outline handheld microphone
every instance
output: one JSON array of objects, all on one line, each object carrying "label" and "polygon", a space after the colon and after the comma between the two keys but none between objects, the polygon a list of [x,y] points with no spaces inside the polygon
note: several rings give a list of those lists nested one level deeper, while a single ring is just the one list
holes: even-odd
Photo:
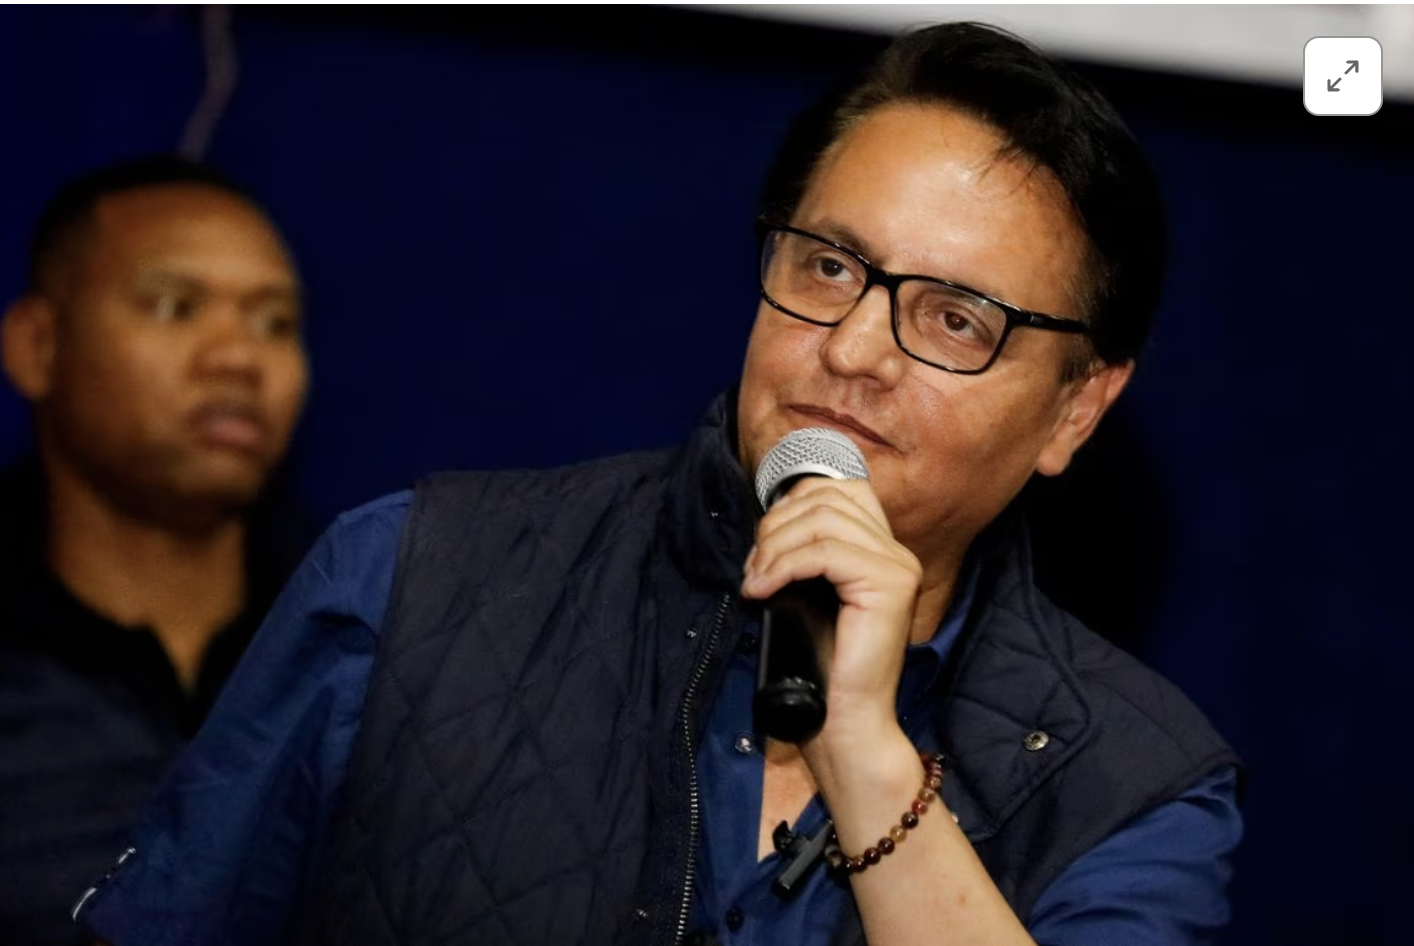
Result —
[{"label": "handheld microphone", "polygon": [[[823,576],[789,584],[767,600],[764,607],[757,686],[753,707],[756,729],[767,737],[790,743],[802,742],[821,730],[826,714],[826,682],[824,670],[831,662],[839,598],[833,586]],[[763,509],[768,509],[804,476],[821,476],[837,479],[868,479],[868,470],[859,448],[845,435],[828,428],[807,428],[788,433],[762,459],[756,478],[756,490]]]}]

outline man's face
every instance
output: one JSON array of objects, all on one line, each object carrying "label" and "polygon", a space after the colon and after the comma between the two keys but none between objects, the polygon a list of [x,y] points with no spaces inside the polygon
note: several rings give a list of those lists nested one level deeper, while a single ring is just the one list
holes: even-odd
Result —
[{"label": "man's face", "polygon": [[[1095,400],[1094,383],[1061,383],[1069,336],[1031,329],[1014,330],[994,366],[979,376],[954,375],[911,359],[894,342],[887,291],[875,286],[841,324],[831,328],[808,324],[761,303],[746,356],[738,414],[742,463],[752,472],[777,439],[796,428],[821,425],[841,430],[860,446],[895,535],[926,563],[957,554],[1019,491],[1034,471],[1052,474],[1062,471],[1099,414],[1078,418],[1077,407]],[[1001,139],[987,126],[943,106],[897,105],[876,110],[850,130],[820,161],[791,224],[848,246],[888,271],[949,279],[1026,309],[1072,318],[1081,317],[1076,298],[1087,241],[1052,175],[1023,161],[997,157]]]},{"label": "man's face", "polygon": [[183,184],[150,187],[110,196],[100,202],[59,285],[49,289],[55,314],[53,361],[46,394],[38,402],[41,430],[49,435],[52,455],[120,504],[137,504],[149,513],[177,512],[184,504],[233,508],[251,502],[288,446],[307,389],[308,369],[300,331],[299,285],[281,241],[263,216],[241,200],[211,187]]}]

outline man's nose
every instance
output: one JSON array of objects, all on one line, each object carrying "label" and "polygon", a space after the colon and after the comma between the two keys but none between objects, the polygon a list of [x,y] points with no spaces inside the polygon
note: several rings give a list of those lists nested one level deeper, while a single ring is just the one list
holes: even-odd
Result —
[{"label": "man's nose", "polygon": [[887,286],[875,285],[864,294],[845,318],[832,329],[821,350],[822,360],[831,372],[842,377],[865,377],[874,379],[885,387],[892,387],[903,376],[905,355],[896,343],[893,331],[892,300]]},{"label": "man's nose", "polygon": [[260,369],[260,341],[253,323],[235,302],[224,302],[214,306],[207,319],[201,339],[198,360],[203,370],[216,373],[258,376]]}]

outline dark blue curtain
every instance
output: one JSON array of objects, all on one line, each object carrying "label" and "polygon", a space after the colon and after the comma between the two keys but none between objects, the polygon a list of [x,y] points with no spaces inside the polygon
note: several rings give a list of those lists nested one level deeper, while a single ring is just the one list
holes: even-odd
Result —
[{"label": "dark blue curtain", "polygon": [[[209,157],[261,193],[291,240],[310,291],[315,390],[295,454],[296,483],[306,506],[323,519],[440,467],[543,465],[675,441],[715,392],[734,380],[754,309],[752,222],[757,189],[774,147],[795,110],[881,47],[877,38],[670,11],[339,13],[236,9],[240,80]],[[1239,865],[1231,943],[1406,943],[1395,913],[1411,876],[1403,810],[1414,789],[1401,712],[1414,635],[1399,589],[1410,570],[1410,407],[1414,405],[1414,308],[1407,288],[1414,209],[1414,107],[1389,102],[1374,118],[1310,118],[1299,93],[1088,67],[1152,152],[1169,197],[1175,258],[1158,330],[1132,391],[1069,479],[1037,489],[1037,526],[1058,598],[1184,686],[1249,762],[1248,837]],[[3,8],[0,23],[0,296],[20,292],[28,229],[45,198],[66,178],[95,164],[174,146],[204,84],[198,13],[173,9]],[[0,460],[22,449],[27,436],[23,403],[0,392]]]}]

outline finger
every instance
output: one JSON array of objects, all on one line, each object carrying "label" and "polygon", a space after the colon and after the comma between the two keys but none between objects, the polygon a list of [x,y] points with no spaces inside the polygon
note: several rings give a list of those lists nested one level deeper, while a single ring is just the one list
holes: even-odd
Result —
[{"label": "finger", "polygon": [[769,565],[759,566],[743,584],[743,595],[753,598],[765,599],[792,582],[822,576],[834,585],[842,603],[868,609],[886,608],[894,610],[911,604],[917,585],[917,576],[904,559],[880,549],[868,547],[834,537],[828,537],[788,549],[773,557]]},{"label": "finger", "polygon": [[838,540],[876,551],[883,558],[895,561],[907,572],[920,573],[916,557],[871,519],[860,517],[857,507],[806,503],[789,517],[763,523],[744,569],[743,594],[753,595],[759,586],[757,578],[774,570],[776,559],[790,551],[829,539]]},{"label": "finger", "polygon": [[827,539],[834,539],[879,550],[893,550],[894,554],[904,551],[888,533],[883,531],[873,521],[861,516],[856,507],[841,508],[834,505],[807,502],[786,516],[762,522],[747,568],[750,573],[768,570],[778,556],[796,548]]},{"label": "finger", "polygon": [[[766,548],[766,554],[818,538],[833,536],[846,537],[861,544],[882,546],[891,544],[895,541],[889,532],[861,513],[856,507],[807,502],[777,516],[762,520],[758,527],[754,549]],[[758,569],[764,561],[760,553],[755,556]]]},{"label": "finger", "polygon": [[821,494],[836,493],[841,495],[858,506],[872,518],[883,524],[887,524],[887,517],[872,485],[868,480],[858,479],[843,480],[816,476],[807,476],[797,482],[782,499],[777,501],[776,505],[795,499]]},{"label": "finger", "polygon": [[798,484],[784,497],[776,502],[763,518],[758,531],[775,526],[807,512],[817,505],[826,504],[843,510],[872,525],[883,534],[891,536],[892,533],[877,497],[865,481],[837,481],[812,476]]},{"label": "finger", "polygon": [[[850,570],[856,562],[864,561],[868,567],[889,569],[903,577],[899,580],[917,582],[921,576],[921,567],[911,552],[890,537],[877,535],[871,527],[828,507],[822,507],[813,513],[795,520],[759,539],[744,575],[743,593],[751,597],[769,595],[785,583],[793,580],[823,576],[835,584],[869,583],[869,574]],[[803,559],[797,556],[799,551],[816,548],[818,554]],[[801,563],[813,563],[816,571],[800,573]],[[827,557],[832,553],[851,553],[837,560]],[[861,559],[857,553],[869,556]]]}]

